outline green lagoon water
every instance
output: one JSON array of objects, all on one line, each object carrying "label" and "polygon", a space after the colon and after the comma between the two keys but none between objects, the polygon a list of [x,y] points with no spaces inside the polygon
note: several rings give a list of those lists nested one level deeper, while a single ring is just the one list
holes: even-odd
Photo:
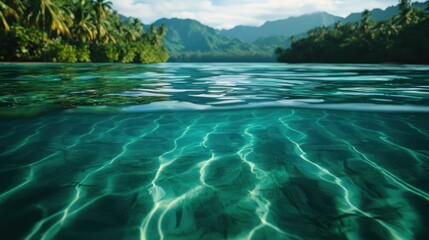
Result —
[{"label": "green lagoon water", "polygon": [[0,239],[271,239],[429,239],[429,66],[369,65],[205,64],[168,64],[154,65],[126,65],[104,64],[68,65],[54,64],[0,64]]}]

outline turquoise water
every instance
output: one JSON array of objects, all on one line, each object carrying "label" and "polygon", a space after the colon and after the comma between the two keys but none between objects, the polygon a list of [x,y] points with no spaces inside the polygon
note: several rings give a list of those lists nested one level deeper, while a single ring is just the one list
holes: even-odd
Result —
[{"label": "turquoise water", "polygon": [[2,64],[0,70],[0,227],[2,239],[429,239],[429,84],[429,66],[367,65],[205,64],[118,65]]}]

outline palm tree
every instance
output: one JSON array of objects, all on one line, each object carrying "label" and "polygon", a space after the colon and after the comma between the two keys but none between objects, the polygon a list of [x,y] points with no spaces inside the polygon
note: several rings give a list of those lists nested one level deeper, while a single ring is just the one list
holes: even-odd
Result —
[{"label": "palm tree", "polygon": [[371,40],[374,36],[373,37],[374,33],[372,30],[375,24],[373,20],[371,18],[371,13],[369,10],[365,10],[362,14],[362,18],[360,23],[359,24],[360,29],[361,33],[361,37],[366,41],[367,41]]},{"label": "palm tree", "polygon": [[120,35],[125,37],[125,39],[133,41],[136,41],[139,36],[140,38],[141,34],[134,28],[133,23],[134,22],[133,18],[128,18],[125,24],[119,21],[117,24],[116,30],[118,30]]},{"label": "palm tree", "polygon": [[72,14],[66,10],[62,8],[59,2],[54,0],[33,0],[29,2],[29,8],[30,12],[27,18],[37,26],[41,27],[43,33],[47,33],[49,34],[54,31],[59,35],[62,34],[71,34],[68,27],[72,22]]},{"label": "palm tree", "polygon": [[12,16],[16,19],[18,20],[18,13],[11,7],[4,2],[6,1],[0,1],[0,19],[6,31],[8,32],[10,31],[10,27],[8,23],[7,18],[8,16]]},{"label": "palm tree", "polygon": [[81,0],[74,0],[72,6],[69,7],[74,10],[72,10],[74,17],[74,23],[71,28],[71,35],[77,40],[84,43],[89,42],[95,39],[96,33],[96,28],[91,19],[91,14],[90,16],[91,9],[91,5],[89,1]]},{"label": "palm tree", "polygon": [[99,41],[103,41],[104,44],[112,39],[114,43],[114,37],[109,34],[108,33],[108,26],[109,22],[107,20],[108,17],[112,8],[112,2],[103,0],[95,0],[93,3],[93,7],[95,20],[95,24],[97,29],[97,40]]},{"label": "palm tree", "polygon": [[396,24],[391,20],[387,21],[379,24],[377,28],[374,29],[375,33],[375,38],[374,44],[376,52],[377,50],[381,51],[380,55],[384,59],[390,59],[390,55],[395,39],[399,32],[399,31]]},{"label": "palm tree", "polygon": [[151,44],[155,46],[155,47],[159,47],[162,43],[162,40],[165,35],[166,35],[167,29],[165,25],[163,24],[158,28],[152,24],[149,30],[148,38]]},{"label": "palm tree", "polygon": [[144,32],[143,24],[138,18],[134,18],[133,21],[132,25],[134,29],[137,33],[138,34],[141,36]]},{"label": "palm tree", "polygon": [[392,21],[388,21],[384,23],[380,26],[380,31],[385,33],[385,35],[389,37],[395,35],[399,33],[399,31],[397,27]]},{"label": "palm tree", "polygon": [[112,8],[112,3],[111,1],[101,0],[95,0],[93,4],[93,7],[95,11],[96,15],[98,19],[107,19],[108,14],[109,16],[109,12]]},{"label": "palm tree", "polygon": [[371,13],[367,8],[362,14],[362,18],[360,23],[361,27],[367,28],[371,26],[372,24],[373,26],[373,22],[371,18]]},{"label": "palm tree", "polygon": [[401,14],[401,15],[405,12],[409,10],[411,6],[411,0],[400,0],[399,6]]},{"label": "palm tree", "polygon": [[325,27],[316,27],[308,32],[309,36],[311,36],[316,41],[320,41],[324,39],[328,32],[328,29]]},{"label": "palm tree", "polygon": [[25,4],[25,0],[6,0],[8,1],[4,1],[12,8],[21,16],[24,12],[25,8],[26,10]]},{"label": "palm tree", "polygon": [[397,18],[397,22],[401,25],[400,26],[404,27],[408,25],[412,22],[412,17],[413,10],[411,6],[411,0],[400,0],[399,2],[400,14],[398,20]]},{"label": "palm tree", "polygon": [[167,29],[165,25],[163,24],[162,24],[159,29],[158,32],[158,34],[161,36],[159,37],[164,37],[167,33]]}]

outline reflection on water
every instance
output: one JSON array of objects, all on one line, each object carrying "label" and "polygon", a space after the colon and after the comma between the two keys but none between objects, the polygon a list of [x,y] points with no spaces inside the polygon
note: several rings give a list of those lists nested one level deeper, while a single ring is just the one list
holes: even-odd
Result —
[{"label": "reflection on water", "polygon": [[[183,109],[223,109],[251,107],[310,107],[364,110],[370,108],[374,110],[396,110],[407,111],[408,106],[416,111],[429,112],[429,67],[423,66],[355,65],[295,65],[273,64],[222,64],[165,64],[144,66],[140,65],[100,64],[66,65],[62,64],[42,65],[35,64],[25,65],[0,65],[0,114],[4,116],[36,114],[40,112],[98,106],[104,111],[106,107],[115,112],[126,106],[138,106],[140,110],[145,109],[149,103],[163,102],[163,107]],[[405,109],[399,106],[406,105]]]},{"label": "reflection on water", "polygon": [[4,239],[429,239],[429,154],[428,69],[416,66],[329,65],[227,64],[167,64],[150,66],[126,65],[2,65],[0,85],[1,98],[0,143],[0,230]]}]

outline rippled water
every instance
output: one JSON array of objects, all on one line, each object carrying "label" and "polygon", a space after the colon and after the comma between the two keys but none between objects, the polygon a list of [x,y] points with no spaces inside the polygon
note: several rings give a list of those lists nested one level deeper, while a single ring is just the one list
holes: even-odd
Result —
[{"label": "rippled water", "polygon": [[213,64],[199,64],[117,65],[60,65],[54,64],[0,65],[0,228],[3,239],[429,239],[429,75],[429,66],[354,65]]}]

